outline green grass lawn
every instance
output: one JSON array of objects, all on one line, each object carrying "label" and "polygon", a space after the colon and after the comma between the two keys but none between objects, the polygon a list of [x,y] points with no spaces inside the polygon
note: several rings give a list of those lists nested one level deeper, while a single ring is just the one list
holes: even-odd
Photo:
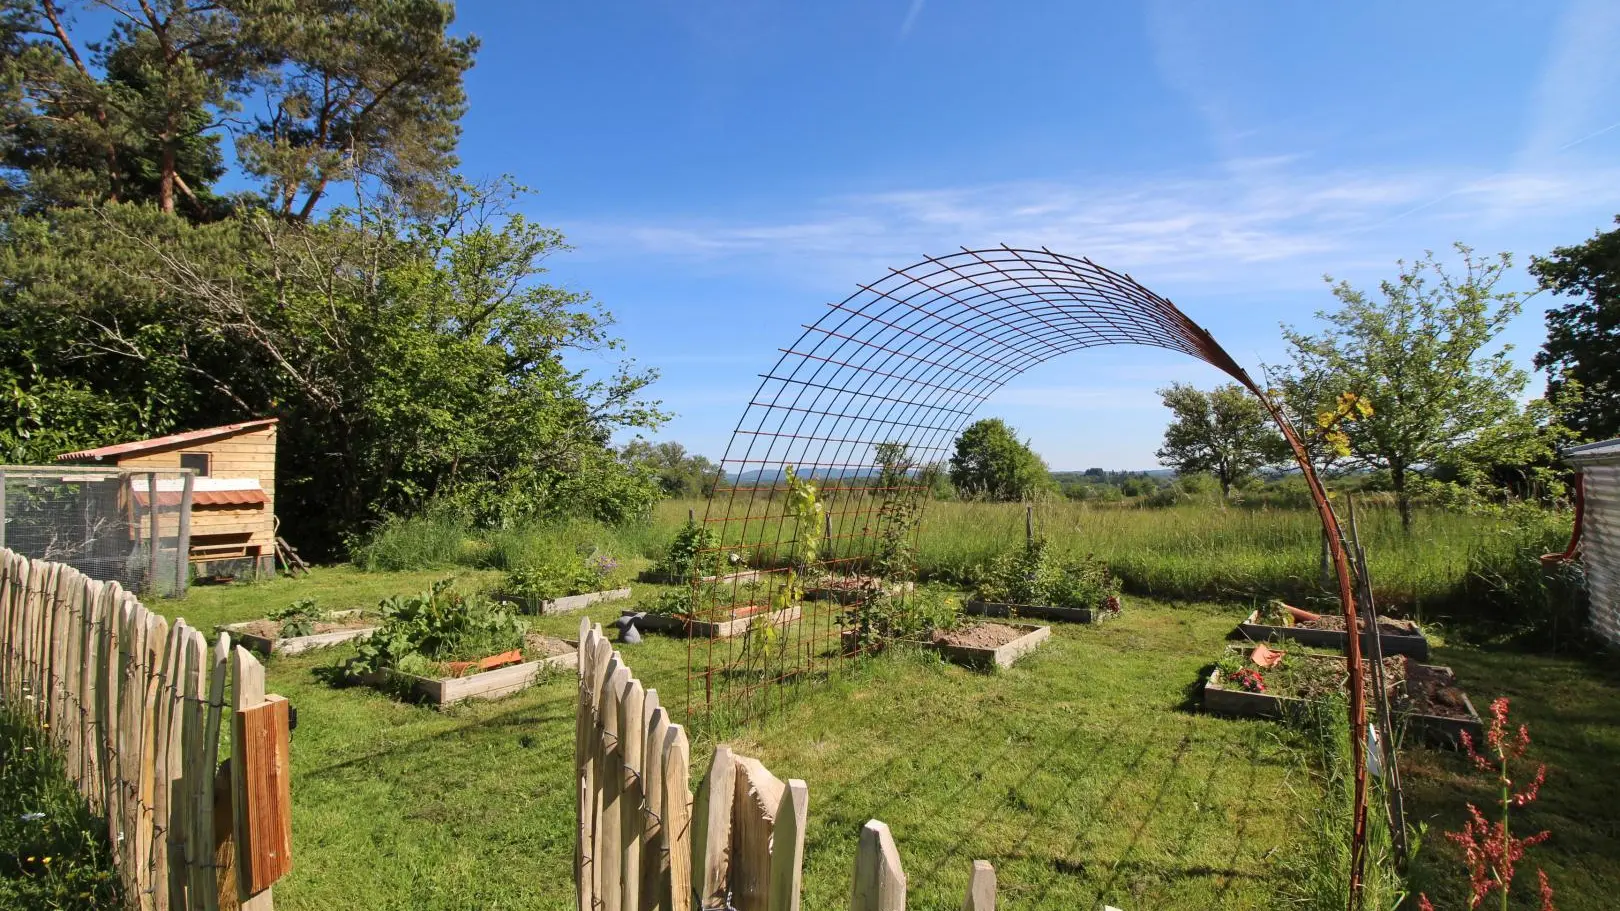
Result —
[{"label": "green grass lawn", "polygon": [[[781,776],[806,779],[811,794],[804,895],[806,909],[837,909],[847,902],[858,828],[870,817],[890,823],[909,876],[913,908],[958,908],[972,859],[990,859],[998,869],[1003,906],[1013,909],[1096,909],[1106,902],[1125,909],[1284,908],[1302,861],[1298,825],[1318,796],[1295,734],[1274,723],[1211,718],[1188,710],[1190,689],[1246,608],[1133,601],[1122,619],[1097,627],[1057,625],[1052,640],[1013,669],[992,675],[967,671],[918,655],[886,655],[805,693],[785,711],[728,741]],[[571,902],[573,675],[568,674],[506,700],[435,710],[397,702],[367,689],[331,689],[313,672],[351,653],[341,649],[267,662],[269,688],[290,698],[300,711],[293,742],[295,870],[277,888],[277,908],[567,908]],[[1576,661],[1450,648],[1440,650],[1481,707],[1499,692],[1513,696],[1551,769],[1542,800],[1524,820],[1556,830],[1552,841],[1531,851],[1550,869],[1564,911],[1611,908],[1620,888],[1620,791],[1612,758],[1620,753],[1620,683]],[[420,590],[445,573],[364,573],[341,567],[317,570],[310,579],[195,589],[185,602],[159,602],[158,609],[203,626],[250,619],[309,595],[329,609],[368,605],[384,595]],[[1489,796],[1455,757],[1417,750],[1407,760],[1414,817],[1432,820],[1418,878],[1447,907],[1459,885],[1454,850],[1436,831],[1456,826],[1464,800]],[[686,690],[684,642],[655,635],[626,654],[637,674],[680,713]],[[576,632],[578,614],[539,621],[550,632]],[[701,736],[694,746],[694,776],[700,773],[714,744]],[[617,614],[613,604],[591,612],[598,621]]]}]

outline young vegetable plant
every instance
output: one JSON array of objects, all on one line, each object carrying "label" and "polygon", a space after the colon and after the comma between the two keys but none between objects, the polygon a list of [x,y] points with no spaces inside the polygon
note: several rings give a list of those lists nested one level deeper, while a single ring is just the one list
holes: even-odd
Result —
[{"label": "young vegetable plant", "polygon": [[279,623],[278,637],[286,639],[314,635],[317,623],[325,618],[325,612],[318,609],[316,598],[303,598],[295,601],[288,607],[273,611],[267,616],[270,621]]},{"label": "young vegetable plant", "polygon": [[436,582],[429,591],[411,597],[393,596],[378,605],[383,621],[376,633],[357,647],[357,656],[350,667],[354,674],[393,669],[415,673],[432,670],[435,663],[479,659],[523,647],[526,626],[510,609],[483,596],[455,591],[452,578]]}]

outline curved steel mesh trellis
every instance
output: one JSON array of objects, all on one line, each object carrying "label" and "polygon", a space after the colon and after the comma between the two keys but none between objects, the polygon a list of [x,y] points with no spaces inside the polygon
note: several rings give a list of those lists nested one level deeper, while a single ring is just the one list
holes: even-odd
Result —
[{"label": "curved steel mesh trellis", "polygon": [[[1026,370],[1053,358],[1090,347],[1135,343],[1179,351],[1218,367],[1260,397],[1289,438],[1317,501],[1339,575],[1347,622],[1354,622],[1349,576],[1336,519],[1295,435],[1267,396],[1202,327],[1129,276],[1052,251],[1000,247],[930,258],[864,286],[811,324],[761,381],[736,428],[721,464],[722,476],[703,520],[714,536],[708,551],[723,570],[693,581],[694,614],[714,623],[689,640],[689,709],[741,718],[759,713],[799,684],[837,669],[865,599],[876,596],[878,567],[893,572],[897,535],[916,534],[915,512],[959,432],[998,389]],[[804,560],[805,520],[787,515],[788,468],[818,485],[826,512],[815,559]],[[1355,843],[1362,841],[1364,769],[1360,737],[1353,737],[1358,787]],[[1365,702],[1358,682],[1352,684],[1351,730],[1365,730]],[[819,592],[826,600],[799,599],[798,587],[811,577],[835,579]],[[1349,637],[1351,676],[1361,677],[1357,637]]]}]

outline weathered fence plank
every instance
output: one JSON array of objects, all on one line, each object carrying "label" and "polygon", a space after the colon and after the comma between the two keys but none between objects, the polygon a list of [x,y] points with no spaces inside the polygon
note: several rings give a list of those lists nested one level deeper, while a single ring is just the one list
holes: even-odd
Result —
[{"label": "weathered fence plank", "polygon": [[905,911],[907,881],[888,825],[873,819],[863,827],[857,850],[855,877],[850,907],[851,911]]},{"label": "weathered fence plank", "polygon": [[[144,911],[215,911],[219,906],[219,866],[213,854],[222,837],[213,817],[223,707],[227,688],[229,643],[223,636],[212,653],[202,635],[179,619],[172,624],[116,584],[92,580],[71,566],[32,560],[0,548],[0,696],[34,717],[92,811],[103,817],[129,908]],[[287,818],[285,700],[264,694],[263,669],[250,657],[237,669],[232,687],[239,705],[258,705],[281,711],[281,721],[261,728],[276,746],[281,777],[265,776],[278,786],[252,785],[237,804],[254,820]],[[271,908],[269,885],[290,860],[290,832],[254,823],[252,835],[234,840],[257,861],[240,867],[252,887],[242,906],[255,911]],[[252,738],[236,738],[237,749],[253,755]],[[235,905],[237,885],[233,880],[228,894]]]},{"label": "weathered fence plank", "polygon": [[799,911],[806,828],[808,820],[808,786],[803,780],[789,779],[777,811],[772,840],[769,911]]},{"label": "weathered fence plank", "polygon": [[681,725],[676,724],[669,727],[664,740],[662,801],[660,808],[668,851],[669,876],[668,883],[668,911],[689,911],[692,901],[691,830],[692,798],[689,788],[690,749],[685,731]]},{"label": "weathered fence plank", "polygon": [[994,868],[987,860],[974,860],[968,888],[962,911],[994,911],[996,903],[996,877]]}]

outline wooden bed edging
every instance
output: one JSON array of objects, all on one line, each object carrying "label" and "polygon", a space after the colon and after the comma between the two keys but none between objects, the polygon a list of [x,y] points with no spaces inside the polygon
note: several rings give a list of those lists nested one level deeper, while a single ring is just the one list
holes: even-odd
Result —
[{"label": "wooden bed edging", "polygon": [[[701,577],[697,580],[700,584],[735,583],[743,583],[756,580],[771,571],[765,570],[747,570],[731,573]],[[641,581],[651,584],[686,585],[693,581],[688,577],[679,577],[647,570],[636,577]]]},{"label": "wooden bed edging", "polygon": [[389,669],[361,675],[361,683],[378,688],[398,686],[436,708],[471,699],[492,700],[516,693],[533,685],[547,667],[564,668],[578,668],[577,643],[571,643],[577,651],[519,664],[506,666],[462,677],[430,678]]},{"label": "wooden bed edging", "polygon": [[495,599],[518,605],[519,609],[526,613],[545,615],[574,612],[598,603],[609,602],[627,599],[632,596],[632,590],[628,587],[590,592],[553,599],[541,599],[525,598],[505,593],[497,594]]},{"label": "wooden bed edging", "polygon": [[[742,617],[727,621],[718,622],[690,620],[685,617],[647,613],[635,624],[642,630],[669,632],[682,636],[702,638],[733,638],[741,635],[749,629],[751,625],[762,618],[773,624],[792,622],[801,616],[802,608],[796,605],[776,612]],[[624,611],[621,616],[629,616],[636,612]]]},{"label": "wooden bed edging", "polygon": [[[371,636],[379,628],[375,626],[313,634],[308,636],[268,638],[244,631],[245,625],[258,621],[244,621],[239,623],[221,625],[218,629],[228,633],[239,645],[264,655],[293,655]],[[329,616],[337,617],[358,614],[359,610],[333,611]]]},{"label": "wooden bed edging", "polygon": [[1095,608],[1074,608],[1051,605],[1018,605],[1009,603],[969,600],[964,603],[964,611],[969,614],[992,617],[1010,617],[1057,620],[1082,623],[1099,623],[1114,616],[1118,612]]},{"label": "wooden bed edging", "polygon": [[[1291,640],[1308,646],[1346,650],[1347,636],[1344,630],[1321,630],[1302,627],[1275,626],[1259,622],[1259,611],[1255,610],[1237,628],[1246,639],[1255,642]],[[1420,628],[1413,635],[1380,632],[1379,639],[1385,656],[1406,655],[1423,662],[1429,658],[1429,643]],[[1363,652],[1370,653],[1370,632],[1361,632]]]}]

